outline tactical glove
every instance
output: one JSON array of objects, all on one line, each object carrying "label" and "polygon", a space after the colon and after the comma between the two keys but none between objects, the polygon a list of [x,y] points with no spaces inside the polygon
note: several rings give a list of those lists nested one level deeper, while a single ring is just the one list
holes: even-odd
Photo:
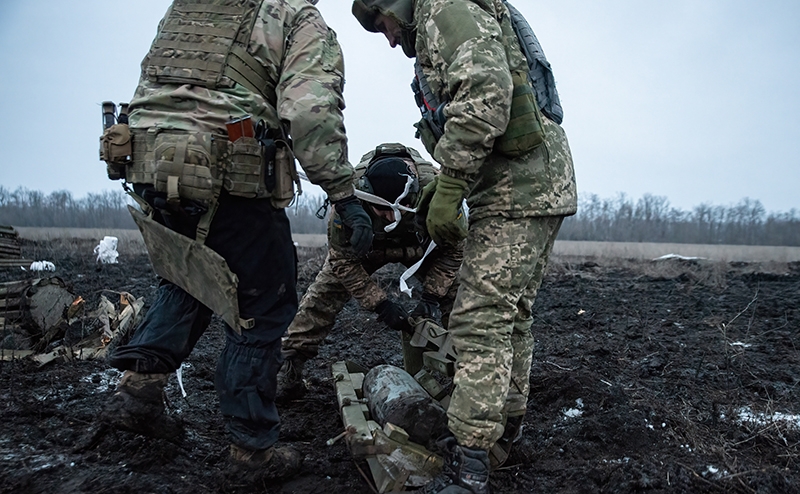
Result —
[{"label": "tactical glove", "polygon": [[430,293],[424,292],[419,303],[411,313],[410,317],[415,320],[422,319],[428,319],[432,320],[438,324],[441,324],[441,319],[442,315],[438,297]]},{"label": "tactical glove", "polygon": [[367,254],[370,250],[374,234],[371,220],[358,199],[354,196],[350,196],[346,198],[333,203],[337,213],[346,227],[351,231],[350,238],[350,243],[358,256],[361,257]]},{"label": "tactical glove", "polygon": [[437,178],[434,192],[430,200],[427,213],[426,222],[428,233],[435,242],[440,245],[447,243],[455,244],[467,237],[467,224],[465,220],[462,204],[468,185],[466,181],[441,174]]},{"label": "tactical glove", "polygon": [[413,329],[408,321],[408,314],[401,306],[387,299],[376,306],[376,311],[378,314],[378,321],[383,322],[392,329],[400,331],[411,333]]}]

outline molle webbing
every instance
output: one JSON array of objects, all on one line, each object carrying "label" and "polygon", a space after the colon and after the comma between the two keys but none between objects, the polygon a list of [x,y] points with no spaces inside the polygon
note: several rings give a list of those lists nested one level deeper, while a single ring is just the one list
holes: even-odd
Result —
[{"label": "molle webbing", "polygon": [[213,89],[232,86],[236,82],[272,101],[275,100],[275,85],[277,77],[253,58],[246,50],[262,1],[250,0],[176,0],[161,28],[146,59],[145,72],[150,79],[160,83],[191,84]]},{"label": "molle webbing", "polygon": [[509,11],[511,23],[519,41],[521,49],[528,64],[529,74],[539,108],[549,119],[559,124],[563,122],[563,111],[557,91],[553,72],[538,40],[528,22],[518,10],[506,0],[503,0]]}]

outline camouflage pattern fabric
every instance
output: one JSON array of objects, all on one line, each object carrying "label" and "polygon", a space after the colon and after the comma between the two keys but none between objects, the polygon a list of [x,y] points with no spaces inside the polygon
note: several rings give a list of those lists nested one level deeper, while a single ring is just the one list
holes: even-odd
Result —
[{"label": "camouflage pattern fabric", "polygon": [[[417,256],[403,259],[399,257],[383,257],[376,261],[363,260],[358,262],[342,263],[339,256],[339,272],[335,271],[331,259],[336,253],[329,249],[329,253],[319,273],[302,298],[296,315],[289,327],[282,343],[283,352],[286,356],[299,354],[307,359],[312,358],[317,355],[319,347],[334,326],[336,317],[351,297],[355,298],[364,309],[373,310],[381,302],[387,298],[385,291],[369,276],[385,265],[396,262],[408,266],[419,260],[424,252],[420,251]],[[441,308],[445,325],[454,300],[458,284],[457,274],[461,261],[463,244],[458,248],[452,248],[445,251],[434,250],[415,276],[421,280],[425,290],[442,297]],[[341,269],[343,264],[349,269]]]},{"label": "camouflage pattern fabric", "polygon": [[532,307],[563,217],[534,217],[511,219],[496,217],[471,222],[464,261],[459,275],[461,281],[450,318],[449,328],[458,356],[453,392],[448,410],[449,426],[461,446],[489,450],[502,435],[506,416],[520,415],[524,412],[530,388],[529,382],[534,339],[531,333]]},{"label": "camouflage pattern fabric", "polygon": [[[247,50],[276,81],[276,101],[270,101],[240,85],[229,88],[210,89],[197,85],[160,84],[152,81],[143,73],[130,106],[130,128],[137,129],[157,128],[226,135],[225,121],[250,114],[255,122],[263,118],[271,129],[276,129],[285,121],[293,141],[293,151],[310,181],[321,186],[333,202],[353,194],[352,168],[347,161],[347,143],[343,121],[343,101],[344,67],[341,51],[335,34],[326,24],[315,6],[307,0],[264,0],[258,13]],[[143,68],[149,64],[146,58],[142,64]]]},{"label": "camouflage pattern fabric", "polygon": [[470,185],[468,203],[472,220],[498,215],[513,218],[536,216],[573,215],[577,209],[577,195],[572,158],[566,136],[561,127],[545,118],[545,144],[518,158],[509,159],[494,151],[494,140],[504,133],[509,120],[513,87],[511,70],[526,70],[526,61],[516,41],[508,33],[513,33],[507,9],[500,0],[416,0],[414,19],[417,26],[416,51],[418,60],[432,90],[441,102],[449,100],[444,113],[447,118],[445,133],[435,148],[434,157],[442,166],[442,173],[466,180]]}]

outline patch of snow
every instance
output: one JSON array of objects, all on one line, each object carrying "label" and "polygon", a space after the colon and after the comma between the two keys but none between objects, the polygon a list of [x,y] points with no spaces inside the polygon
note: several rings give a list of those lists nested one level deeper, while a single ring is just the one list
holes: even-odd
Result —
[{"label": "patch of snow", "polygon": [[35,261],[29,267],[30,271],[35,271],[39,272],[44,271],[55,271],[56,269],[55,265],[49,261]]},{"label": "patch of snow", "polygon": [[737,417],[738,424],[750,424],[758,426],[764,426],[772,424],[778,424],[793,429],[800,430],[800,415],[778,412],[770,414],[760,413],[755,413],[748,407],[743,407],[738,410]]},{"label": "patch of snow", "polygon": [[652,259],[654,261],[667,260],[671,259],[688,260],[702,260],[707,259],[702,257],[689,257],[676,254],[667,254],[660,257]]},{"label": "patch of snow", "polygon": [[581,417],[583,412],[582,411],[584,405],[582,399],[578,398],[576,401],[576,408],[571,408],[562,412],[565,418],[574,418]]}]

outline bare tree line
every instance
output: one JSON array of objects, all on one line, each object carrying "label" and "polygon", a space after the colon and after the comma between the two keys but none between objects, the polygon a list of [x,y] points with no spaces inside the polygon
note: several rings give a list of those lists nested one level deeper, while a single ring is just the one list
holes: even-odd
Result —
[{"label": "bare tree line", "polygon": [[[593,193],[581,196],[578,214],[565,220],[558,239],[574,240],[759,245],[800,246],[800,213],[796,208],[784,213],[767,212],[760,201],[746,198],[733,205],[723,206],[703,203],[688,211],[672,207],[666,197],[646,194],[637,201],[621,193],[615,198],[603,199]],[[125,206],[132,202],[123,191],[105,191],[76,200],[69,191],[57,191],[46,195],[42,192],[19,188],[12,191],[0,185],[0,224],[19,226],[48,227],[136,228]],[[326,221],[316,217],[324,199],[315,195],[302,195],[286,210],[294,233],[326,233]]]},{"label": "bare tree line", "polygon": [[[54,191],[47,195],[40,191],[18,188],[14,192],[0,185],[0,225],[7,225],[27,227],[100,228],[136,229],[136,226],[127,209],[127,204],[133,204],[133,200],[121,190],[87,194],[85,198],[75,199],[69,191]],[[326,222],[314,216],[324,200],[319,197],[302,195],[286,210],[292,225],[292,231],[296,233],[326,233]]]},{"label": "bare tree line", "polygon": [[637,242],[654,242],[753,245],[800,246],[800,212],[795,209],[782,213],[774,212],[768,213],[760,201],[746,198],[731,206],[722,206],[703,203],[688,211],[672,207],[666,197],[646,194],[636,201],[622,193],[611,199],[602,199],[593,193],[580,197],[578,214],[565,220],[559,236],[563,240],[579,240]]}]

